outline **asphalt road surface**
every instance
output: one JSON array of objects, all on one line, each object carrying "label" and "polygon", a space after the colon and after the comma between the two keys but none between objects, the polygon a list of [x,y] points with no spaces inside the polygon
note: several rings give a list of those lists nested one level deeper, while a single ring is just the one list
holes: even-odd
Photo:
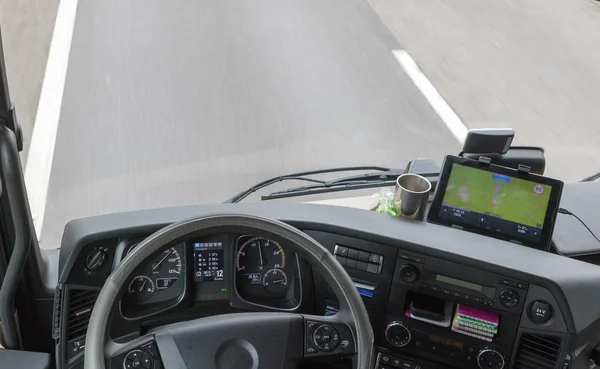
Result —
[{"label": "asphalt road surface", "polygon": [[284,173],[330,167],[374,164],[401,168],[413,157],[442,157],[445,152],[458,150],[459,145],[390,53],[401,46],[363,0],[262,1],[245,2],[180,0],[80,1],[79,5],[74,31],[41,240],[43,246],[57,245],[65,222],[75,217],[135,209],[222,201],[255,182]]},{"label": "asphalt road surface", "polygon": [[[264,178],[290,172],[337,166],[374,164],[401,168],[411,158],[428,157],[440,162],[444,154],[458,151],[459,144],[390,51],[406,49],[469,128],[484,126],[513,126],[517,132],[517,144],[545,145],[549,157],[548,173],[571,181],[600,169],[600,128],[596,86],[600,86],[600,31],[600,8],[593,2],[551,0],[552,6],[540,0],[466,1],[460,3],[370,0],[256,1],[251,2],[179,0],[167,3],[156,0],[79,0],[57,135],[40,244],[46,248],[58,247],[65,222],[78,217],[135,209],[222,201],[240,190]],[[33,73],[25,73],[19,65],[12,70],[28,83],[19,84],[16,100],[34,101],[39,82]],[[45,24],[52,23],[57,10],[50,8],[37,18],[35,45],[47,51]],[[46,62],[42,52],[26,61],[33,72]],[[29,105],[23,115],[29,123],[36,112]],[[7,49],[7,57],[22,55],[23,51]]]}]

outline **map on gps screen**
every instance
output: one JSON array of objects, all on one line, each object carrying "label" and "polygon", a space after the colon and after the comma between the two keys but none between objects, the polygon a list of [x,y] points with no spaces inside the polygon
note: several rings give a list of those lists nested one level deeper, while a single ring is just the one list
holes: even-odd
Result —
[{"label": "map on gps screen", "polygon": [[545,218],[550,197],[551,186],[544,185],[525,180],[465,166],[457,164],[453,164],[448,183],[443,199],[442,204],[451,207],[487,215],[524,225],[541,229]]}]

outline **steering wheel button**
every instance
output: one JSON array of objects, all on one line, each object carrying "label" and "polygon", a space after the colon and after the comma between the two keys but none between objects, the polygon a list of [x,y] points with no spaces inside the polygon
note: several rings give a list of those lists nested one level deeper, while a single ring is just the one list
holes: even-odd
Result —
[{"label": "steering wheel button", "polygon": [[318,334],[315,334],[314,337],[314,339],[317,344],[318,345],[323,342],[323,340],[322,335]]},{"label": "steering wheel button", "polygon": [[398,368],[402,367],[402,363],[403,364],[401,359],[396,358],[392,359],[391,364],[391,365]]},{"label": "steering wheel button", "polygon": [[325,342],[329,342],[331,338],[332,337],[328,334],[326,334],[322,336],[322,341]]},{"label": "steering wheel button", "polygon": [[307,328],[308,332],[307,333],[308,335],[312,334],[314,330],[317,325],[317,323],[315,322],[307,322]]},{"label": "steering wheel button", "polygon": [[328,325],[324,325],[320,327],[320,329],[324,334],[326,333],[330,333],[332,331],[332,327]]},{"label": "steering wheel button", "polygon": [[134,369],[141,368],[142,366],[142,361],[140,359],[136,359],[132,361],[132,366]]},{"label": "steering wheel button", "polygon": [[143,346],[141,346],[151,354],[149,355],[156,356],[157,354],[157,353],[155,345],[153,342],[151,342]]}]

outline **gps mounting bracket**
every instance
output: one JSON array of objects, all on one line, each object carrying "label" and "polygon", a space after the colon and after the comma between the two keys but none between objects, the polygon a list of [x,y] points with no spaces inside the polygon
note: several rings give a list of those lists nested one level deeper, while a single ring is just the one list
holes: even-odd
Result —
[{"label": "gps mounting bracket", "polygon": [[517,170],[520,172],[529,174],[531,170],[531,167],[526,165],[520,164],[518,164]]},{"label": "gps mounting bracket", "polygon": [[482,156],[481,155],[478,159],[478,160],[480,164],[490,165],[491,163],[491,158]]}]

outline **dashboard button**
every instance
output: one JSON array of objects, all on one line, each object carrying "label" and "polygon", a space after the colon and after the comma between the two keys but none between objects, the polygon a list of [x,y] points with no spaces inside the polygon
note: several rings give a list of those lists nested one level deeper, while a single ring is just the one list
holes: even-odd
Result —
[{"label": "dashboard button", "polygon": [[405,369],[415,369],[415,365],[417,365],[413,362],[408,360],[404,360],[402,364],[402,368]]},{"label": "dashboard button", "polygon": [[369,260],[369,253],[364,251],[359,251],[358,260],[364,262],[368,262]]},{"label": "dashboard button", "polygon": [[367,272],[374,274],[378,274],[379,272],[379,265],[377,264],[368,264],[367,267]]},{"label": "dashboard button", "polygon": [[391,356],[386,354],[381,353],[380,352],[378,361],[381,363],[387,364],[391,362]]},{"label": "dashboard button", "polygon": [[376,264],[380,264],[380,259],[381,259],[380,255],[372,253],[369,256],[369,262],[372,263]]},{"label": "dashboard button", "polygon": [[343,246],[340,246],[336,245],[335,248],[335,255],[344,256],[342,257],[347,257],[348,252],[348,248]]},{"label": "dashboard button", "polygon": [[499,298],[500,301],[503,306],[511,308],[517,306],[520,300],[519,295],[517,292],[511,289],[506,289],[502,291],[501,292]]},{"label": "dashboard button", "polygon": [[346,266],[347,260],[347,258],[346,257],[338,256],[336,254],[336,259],[342,266]]},{"label": "dashboard button", "polygon": [[357,269],[363,271],[367,271],[367,266],[369,265],[365,262],[359,261],[357,263]]},{"label": "dashboard button", "polygon": [[401,359],[397,358],[392,358],[391,362],[390,363],[393,367],[400,368],[403,366],[403,363]]},{"label": "dashboard button", "polygon": [[346,267],[356,269],[357,267],[357,260],[349,259],[348,259],[346,263]]},{"label": "dashboard button", "polygon": [[353,249],[349,248],[348,251],[348,258],[353,259],[358,259],[358,250]]}]

